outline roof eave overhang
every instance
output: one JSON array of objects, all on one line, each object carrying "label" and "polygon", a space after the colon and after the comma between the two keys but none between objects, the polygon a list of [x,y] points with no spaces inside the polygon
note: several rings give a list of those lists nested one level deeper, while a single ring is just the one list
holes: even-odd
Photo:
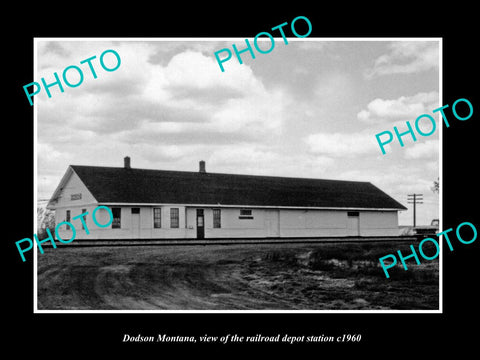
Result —
[{"label": "roof eave overhang", "polygon": [[60,194],[65,185],[73,173],[73,170],[70,165],[65,172],[63,176],[51,197],[47,204],[46,208],[50,210],[54,210],[57,206],[55,205]]},{"label": "roof eave overhang", "polygon": [[[68,167],[59,184],[55,190],[48,203],[47,204],[46,208],[50,210],[55,210],[57,207],[56,203],[62,191],[66,184],[73,174],[74,174],[78,175],[72,167],[73,166],[68,166]],[[89,191],[88,187],[86,191]],[[82,182],[83,182],[81,178],[79,177]],[[94,197],[93,195],[92,193],[92,197]]]},{"label": "roof eave overhang", "polygon": [[202,204],[168,203],[162,203],[128,202],[98,202],[99,205],[112,206],[175,206],[192,207],[196,208],[201,207],[211,208],[215,207],[230,208],[250,208],[283,209],[293,209],[332,210],[344,210],[351,211],[349,210],[376,211],[394,211],[407,210],[400,208],[380,208],[358,207],[328,207],[306,206],[290,206],[268,205],[235,204],[234,205],[228,204]]}]

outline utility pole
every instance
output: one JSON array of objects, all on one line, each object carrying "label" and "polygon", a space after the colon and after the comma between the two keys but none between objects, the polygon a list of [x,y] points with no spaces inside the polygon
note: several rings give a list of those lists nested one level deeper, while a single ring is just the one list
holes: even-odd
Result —
[{"label": "utility pole", "polygon": [[408,203],[413,203],[413,225],[415,228],[416,224],[416,204],[423,204],[423,194],[417,194],[413,193],[415,194],[409,194],[408,197]]}]

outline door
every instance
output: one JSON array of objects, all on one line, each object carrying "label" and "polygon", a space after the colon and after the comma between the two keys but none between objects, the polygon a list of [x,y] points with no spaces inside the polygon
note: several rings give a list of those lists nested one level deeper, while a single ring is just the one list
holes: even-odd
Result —
[{"label": "door", "polygon": [[280,233],[279,228],[279,210],[273,210],[267,209],[269,210],[265,210],[265,222],[266,236],[269,237],[279,237]]},{"label": "door", "polygon": [[347,228],[348,236],[358,236],[361,234],[360,233],[359,212],[355,211],[351,211],[347,213]]},{"label": "door", "polygon": [[132,237],[135,238],[140,238],[140,208],[133,208],[131,209],[132,227]]},{"label": "door", "polygon": [[196,212],[196,217],[197,235],[197,239],[204,239],[205,234],[204,225],[204,210],[202,209],[197,209]]}]

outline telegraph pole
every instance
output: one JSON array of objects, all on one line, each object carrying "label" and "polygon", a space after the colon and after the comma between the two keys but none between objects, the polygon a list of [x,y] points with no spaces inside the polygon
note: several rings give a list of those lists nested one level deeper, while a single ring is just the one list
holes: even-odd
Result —
[{"label": "telegraph pole", "polygon": [[413,203],[413,225],[415,228],[416,224],[416,204],[423,204],[423,194],[417,194],[413,193],[415,194],[408,194],[408,203]]}]

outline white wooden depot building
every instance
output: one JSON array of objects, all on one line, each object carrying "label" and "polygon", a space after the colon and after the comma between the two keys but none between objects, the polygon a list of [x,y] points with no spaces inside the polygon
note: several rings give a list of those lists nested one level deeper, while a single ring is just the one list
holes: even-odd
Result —
[{"label": "white wooden depot building", "polygon": [[[55,222],[70,221],[75,227],[77,239],[185,239],[321,237],[398,236],[398,211],[407,209],[387,194],[368,182],[212,173],[206,171],[205,162],[201,161],[199,171],[192,172],[143,169],[135,169],[130,166],[130,157],[125,157],[123,167],[69,166],[49,202],[47,208],[55,209]],[[106,228],[100,228],[94,224],[90,214],[99,205],[109,206],[113,215],[112,224]],[[99,223],[106,224],[110,218],[106,209],[98,209],[96,216]],[[63,224],[59,229],[59,235],[64,239],[70,239],[73,231]],[[86,222],[90,235],[82,227],[81,221],[71,219],[87,211]]]}]

